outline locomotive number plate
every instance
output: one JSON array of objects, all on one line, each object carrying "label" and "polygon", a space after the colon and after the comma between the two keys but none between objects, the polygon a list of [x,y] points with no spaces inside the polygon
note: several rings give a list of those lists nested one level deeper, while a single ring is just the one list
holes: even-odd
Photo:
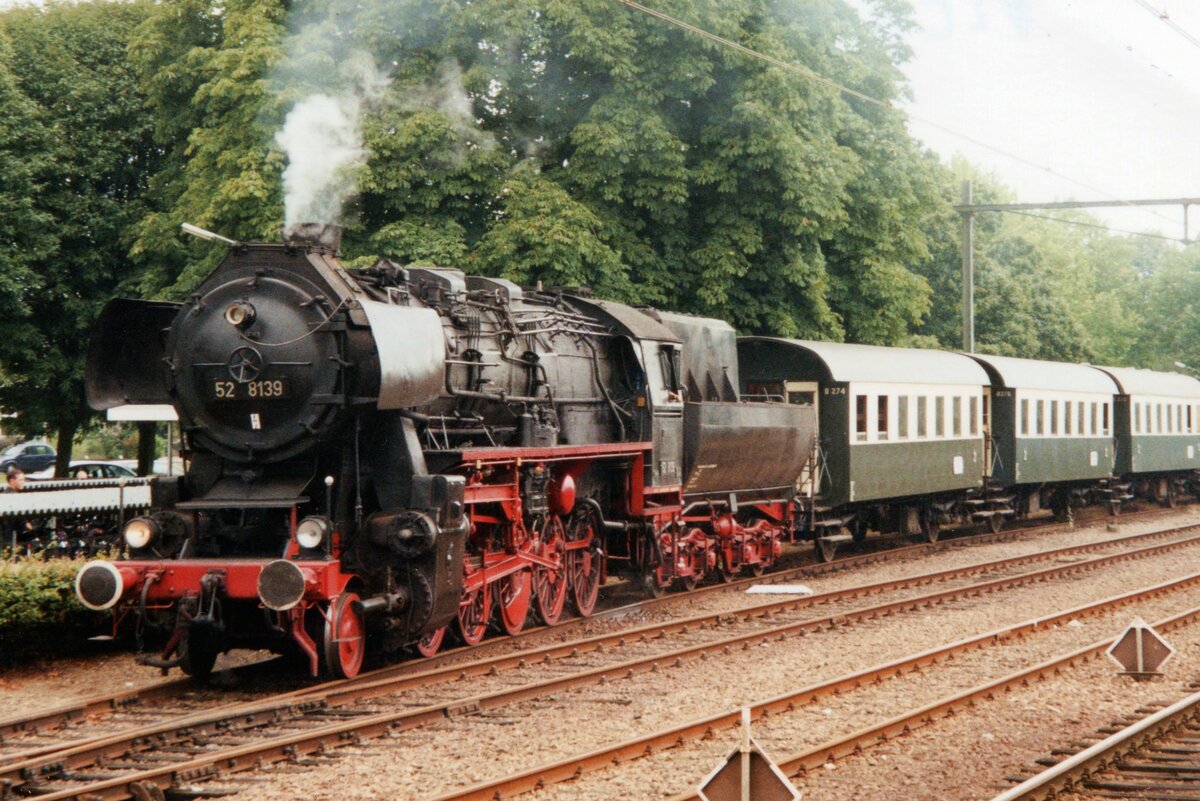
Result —
[{"label": "locomotive number plate", "polygon": [[212,382],[211,387],[212,393],[211,397],[215,400],[228,400],[232,401],[280,399],[288,396],[288,383],[282,379],[272,380],[257,380],[241,383],[228,380],[216,380]]}]

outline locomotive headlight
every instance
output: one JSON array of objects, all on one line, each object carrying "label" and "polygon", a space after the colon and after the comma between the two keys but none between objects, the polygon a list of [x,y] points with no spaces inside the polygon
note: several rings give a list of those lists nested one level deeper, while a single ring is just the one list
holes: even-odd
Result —
[{"label": "locomotive headlight", "polygon": [[329,533],[330,526],[327,520],[321,517],[307,517],[298,524],[296,531],[296,540],[301,547],[308,549],[315,549],[319,547]]},{"label": "locomotive headlight", "polygon": [[154,541],[159,532],[159,525],[151,518],[139,517],[131,520],[126,524],[123,533],[126,544],[132,549],[136,550],[144,548]]}]

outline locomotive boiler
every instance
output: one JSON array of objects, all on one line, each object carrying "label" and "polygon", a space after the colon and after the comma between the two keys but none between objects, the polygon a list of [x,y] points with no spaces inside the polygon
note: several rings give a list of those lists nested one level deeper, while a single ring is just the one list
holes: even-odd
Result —
[{"label": "locomotive boiler", "polygon": [[148,664],[207,675],[219,653],[237,646],[299,650],[314,673],[355,676],[369,647],[383,654],[411,645],[426,656],[438,650],[448,632],[473,645],[492,628],[516,633],[531,619],[553,625],[569,607],[588,616],[610,570],[637,579],[653,592],[739,571],[759,572],[774,560],[793,523],[791,497],[812,452],[815,420],[809,408],[739,401],[735,332],[722,322],[635,308],[590,297],[584,290],[530,288],[445,268],[400,266],[383,258],[366,270],[346,270],[337,259],[337,229],[303,225],[278,244],[234,243],[220,265],[183,304],[120,300],[108,304],[93,334],[86,371],[89,401],[95,408],[170,403],[178,412],[190,465],[183,479],[156,481],[153,511],[126,524],[127,558],[85,565],[77,577],[77,593],[89,608],[114,609],[118,618],[169,620],[170,637],[161,653],[142,657]]}]

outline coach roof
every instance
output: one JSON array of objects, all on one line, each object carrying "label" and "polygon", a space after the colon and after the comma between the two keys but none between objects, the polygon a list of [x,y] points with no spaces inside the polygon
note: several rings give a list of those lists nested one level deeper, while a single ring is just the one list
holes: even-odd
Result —
[{"label": "coach roof", "polygon": [[749,351],[764,351],[778,357],[769,368],[760,365],[760,372],[776,367],[786,371],[786,362],[795,360],[801,363],[819,362],[831,381],[983,386],[990,383],[984,369],[974,361],[958,353],[927,349],[902,348],[764,337],[742,337],[738,344]]},{"label": "coach roof", "polygon": [[970,354],[973,359],[984,365],[998,382],[994,386],[1015,389],[1031,389],[1053,391],[1092,393],[1114,395],[1119,393],[1118,387],[1110,376],[1098,368],[1088,365],[979,354]]},{"label": "coach roof", "polygon": [[1105,372],[1116,381],[1122,394],[1129,395],[1144,395],[1168,397],[1200,398],[1200,381],[1193,377],[1174,372],[1163,372],[1134,368],[1105,367],[1096,368]]}]

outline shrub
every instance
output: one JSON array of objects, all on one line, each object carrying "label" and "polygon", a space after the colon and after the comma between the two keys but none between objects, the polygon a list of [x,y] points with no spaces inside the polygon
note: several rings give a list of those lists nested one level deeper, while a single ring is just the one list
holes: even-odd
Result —
[{"label": "shrub", "polygon": [[86,609],[75,596],[73,584],[76,572],[83,565],[83,560],[55,559],[46,562],[34,557],[0,562],[0,663],[10,663],[38,656],[56,656],[76,651],[86,638],[100,631],[106,616]]}]

